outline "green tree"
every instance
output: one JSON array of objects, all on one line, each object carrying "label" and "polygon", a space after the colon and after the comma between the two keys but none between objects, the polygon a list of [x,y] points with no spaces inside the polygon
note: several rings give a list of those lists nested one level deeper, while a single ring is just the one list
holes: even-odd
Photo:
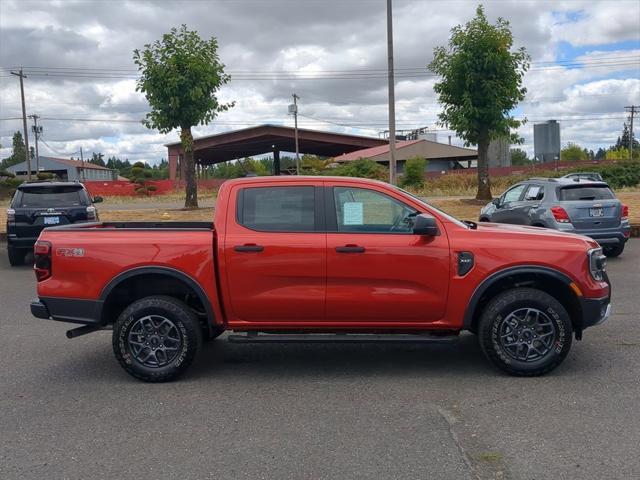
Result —
[{"label": "green tree", "polygon": [[0,162],[0,169],[5,169],[13,165],[26,161],[26,149],[22,133],[20,131],[16,131],[13,135],[12,142],[12,154],[8,157]]},{"label": "green tree", "polygon": [[[613,148],[617,150],[624,148],[624,149],[628,149],[630,140],[631,134],[630,130],[626,122],[625,122],[623,126],[623,130],[622,135],[618,138],[616,143]],[[640,148],[640,142],[636,139],[634,133],[633,138],[633,149],[635,150]]]},{"label": "green tree", "polygon": [[105,154],[92,152],[92,158],[87,162],[93,164],[100,166],[106,167],[106,165],[104,161],[104,155]]},{"label": "green tree", "polygon": [[514,166],[522,166],[531,165],[532,162],[525,151],[519,148],[511,149],[511,164]]},{"label": "green tree", "polygon": [[490,141],[502,137],[509,137],[514,144],[521,140],[511,132],[525,122],[516,119],[509,114],[525,96],[527,90],[522,86],[524,73],[528,70],[530,58],[523,46],[512,52],[513,38],[508,20],[498,18],[496,24],[489,24],[482,6],[477,6],[475,17],[464,26],[458,25],[452,29],[448,45],[435,48],[433,61],[429,65],[429,69],[443,78],[433,87],[444,110],[439,114],[440,124],[449,126],[467,145],[474,144],[478,146],[478,189],[476,198],[486,200],[492,199],[490,185],[487,152]]},{"label": "green tree", "polygon": [[420,157],[414,157],[406,160],[404,167],[404,174],[402,178],[402,186],[406,187],[410,186],[420,188],[424,185],[424,176],[427,163],[427,159]]},{"label": "green tree", "polygon": [[328,173],[332,175],[343,176],[368,178],[380,180],[384,181],[388,179],[389,172],[387,168],[371,159],[365,158],[361,158],[357,160],[346,162],[328,171]]},{"label": "green tree", "polygon": [[560,155],[560,159],[563,161],[576,161],[589,160],[590,156],[589,151],[580,147],[580,146],[575,143],[569,142],[566,147],[561,150]]},{"label": "green tree", "polygon": [[220,88],[230,80],[230,76],[224,73],[225,66],[221,62],[218,55],[218,44],[215,36],[205,41],[194,31],[189,31],[184,24],[179,29],[174,28],[153,44],[146,44],[143,51],[136,49],[132,57],[141,74],[136,90],[144,92],[151,108],[144,122],[147,127],[156,129],[161,133],[168,133],[176,128],[180,128],[180,137],[186,168],[186,189],[185,208],[198,208],[195,166],[193,155],[193,139],[191,127],[201,124],[206,124],[214,119],[218,113],[228,110],[234,103],[223,104],[219,102],[216,94]]}]

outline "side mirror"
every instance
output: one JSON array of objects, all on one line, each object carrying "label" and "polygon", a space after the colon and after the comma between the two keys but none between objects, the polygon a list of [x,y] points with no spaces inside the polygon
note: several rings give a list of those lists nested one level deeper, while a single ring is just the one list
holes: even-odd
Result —
[{"label": "side mirror", "polygon": [[99,196],[97,196],[93,198],[93,203],[99,203],[103,202],[103,197]]},{"label": "side mirror", "polygon": [[495,198],[490,202],[497,207],[501,206],[500,205],[500,198],[498,197],[496,198]]},{"label": "side mirror", "polygon": [[420,214],[415,217],[413,227],[413,234],[417,235],[428,236],[436,236],[440,235],[439,229],[437,225],[436,219],[432,216],[428,214]]}]

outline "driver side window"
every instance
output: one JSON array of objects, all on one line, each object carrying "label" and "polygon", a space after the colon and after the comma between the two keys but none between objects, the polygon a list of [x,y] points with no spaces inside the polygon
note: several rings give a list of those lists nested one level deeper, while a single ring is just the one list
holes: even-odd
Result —
[{"label": "driver side window", "polygon": [[337,220],[337,231],[342,232],[387,233],[412,233],[413,221],[418,212],[414,209],[384,194],[367,189],[344,187],[334,187],[334,197]]},{"label": "driver side window", "polygon": [[526,185],[519,185],[512,188],[505,193],[502,198],[502,203],[506,203],[515,202],[519,200],[524,189],[525,189]]}]

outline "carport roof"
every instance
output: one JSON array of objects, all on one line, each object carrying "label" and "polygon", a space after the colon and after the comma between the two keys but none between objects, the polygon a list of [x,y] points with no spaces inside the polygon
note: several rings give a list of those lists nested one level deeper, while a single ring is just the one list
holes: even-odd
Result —
[{"label": "carport roof", "polygon": [[[211,135],[194,139],[194,155],[197,161],[202,164],[212,164],[249,156],[258,155],[275,151],[295,152],[295,128],[266,124],[248,128]],[[357,150],[388,144],[387,140],[379,138],[303,129],[298,128],[299,152],[324,156],[333,157]],[[169,151],[169,157],[182,151],[180,142],[165,145]]]}]

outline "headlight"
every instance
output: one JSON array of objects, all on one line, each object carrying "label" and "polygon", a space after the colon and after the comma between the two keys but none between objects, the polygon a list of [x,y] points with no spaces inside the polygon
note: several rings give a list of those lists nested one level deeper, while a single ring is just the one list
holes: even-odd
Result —
[{"label": "headlight", "polygon": [[591,249],[588,252],[589,266],[590,272],[593,278],[597,281],[602,281],[604,277],[604,273],[606,269],[606,256],[603,255],[601,246],[597,248]]}]

